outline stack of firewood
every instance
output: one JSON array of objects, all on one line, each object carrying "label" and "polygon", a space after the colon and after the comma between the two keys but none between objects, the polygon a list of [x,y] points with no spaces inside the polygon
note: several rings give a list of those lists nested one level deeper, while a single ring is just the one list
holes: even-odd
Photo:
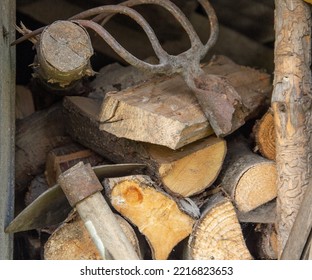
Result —
[{"label": "stack of firewood", "polygon": [[[140,174],[118,178],[107,178],[102,182],[105,187],[104,195],[116,215],[118,221],[139,255],[143,259],[250,259],[259,258],[276,259],[276,235],[273,224],[275,220],[276,168],[274,157],[267,156],[263,151],[269,144],[263,143],[274,137],[262,135],[272,129],[266,127],[266,115],[260,119],[268,109],[272,89],[269,74],[236,64],[226,57],[217,56],[209,64],[203,65],[204,72],[222,76],[236,89],[247,109],[244,116],[247,123],[225,138],[216,137],[194,96],[180,76],[166,77],[147,75],[129,66],[125,67],[115,64],[104,67],[90,85],[92,89],[88,96],[66,96],[61,104],[57,104],[44,111],[37,112],[19,122],[17,128],[16,179],[17,189],[22,192],[33,174],[42,174],[33,179],[26,196],[26,204],[30,204],[39,194],[55,184],[60,174],[80,161],[87,162],[94,166],[103,163],[143,163],[147,166]],[[43,248],[43,258],[48,259],[96,259],[100,257],[77,213],[72,213],[62,224],[47,230],[49,237]],[[244,232],[245,227],[252,228],[253,242],[249,242]],[[245,138],[249,123],[254,123],[252,134]]]}]

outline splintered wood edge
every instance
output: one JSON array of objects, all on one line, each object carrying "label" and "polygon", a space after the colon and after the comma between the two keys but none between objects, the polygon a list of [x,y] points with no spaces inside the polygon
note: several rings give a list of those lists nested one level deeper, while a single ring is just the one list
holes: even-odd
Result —
[{"label": "splintered wood edge", "polygon": [[[52,234],[44,246],[44,259],[49,260],[100,260],[102,259],[83,222],[77,212],[72,212],[63,224],[61,224]],[[123,218],[119,214],[114,214],[123,231],[128,238],[135,249],[139,257],[141,257],[141,252],[139,242],[135,232],[131,225]],[[106,252],[107,259],[111,259],[109,252]]]},{"label": "splintered wood edge", "polygon": [[259,120],[256,123],[253,129],[255,136],[255,141],[261,155],[271,160],[275,160],[276,154],[275,140],[276,136],[274,122],[273,112],[270,109],[269,111],[265,113],[263,117]]},{"label": "splintered wood edge", "polygon": [[233,205],[229,199],[224,197],[220,193],[211,198],[203,211],[201,218],[195,223],[193,231],[189,239],[185,254],[188,259],[201,260],[249,260],[253,258],[246,246],[240,225]]},{"label": "splintered wood edge", "polygon": [[276,198],[277,194],[277,188],[276,184],[277,178],[277,174],[276,163],[267,161],[267,162],[260,163],[249,168],[240,178],[236,186],[234,194],[234,200],[237,207],[239,211],[246,212],[250,211]]},{"label": "splintered wood edge", "polygon": [[159,173],[165,188],[171,193],[184,197],[188,197],[199,193],[208,187],[211,186],[218,176],[223,164],[227,149],[225,140],[211,136],[199,144],[202,148],[196,149],[185,156],[175,160],[161,163],[159,169]]},{"label": "splintered wood edge", "polygon": [[134,224],[146,238],[152,251],[153,258],[157,260],[167,259],[173,248],[190,234],[195,220],[179,209],[178,205],[169,195],[158,190],[151,185],[149,180],[146,180],[146,176],[128,176],[123,178],[106,179],[104,184],[109,185],[110,191],[109,196],[113,207],[124,217]]}]

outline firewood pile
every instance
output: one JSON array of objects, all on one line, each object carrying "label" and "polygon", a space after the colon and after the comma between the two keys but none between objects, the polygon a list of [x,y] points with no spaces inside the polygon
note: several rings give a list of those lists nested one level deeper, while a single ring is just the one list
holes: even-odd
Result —
[{"label": "firewood pile", "polygon": [[[114,215],[113,219],[130,242],[139,259],[245,260],[278,258],[278,246],[276,220],[277,175],[274,120],[271,106],[274,32],[273,27],[274,1],[241,1],[234,4],[229,1],[210,1],[218,16],[220,31],[217,42],[201,62],[202,73],[221,77],[236,94],[243,104],[243,110],[231,122],[233,129],[226,135],[217,135],[202,109],[195,95],[179,74],[168,75],[154,74],[127,64],[93,32],[86,33],[91,38],[90,45],[83,41],[84,54],[76,57],[77,37],[82,38],[85,34],[75,35],[73,30],[68,31],[74,43],[67,54],[72,65],[65,59],[51,53],[59,46],[62,52],[62,35],[68,27],[62,26],[31,38],[34,42],[17,44],[18,55],[29,50],[30,55],[36,55],[26,73],[33,76],[18,76],[22,68],[17,70],[16,135],[16,215],[60,181],[59,177],[81,162],[93,167],[105,164],[139,163],[145,166],[126,176],[108,177],[101,181],[103,189],[101,193]],[[111,252],[100,253],[77,210],[74,206],[67,217],[60,223],[15,234],[15,259],[112,259]],[[74,1],[54,0],[53,8],[44,1],[20,1],[17,6],[18,15],[25,25],[20,32],[27,34],[31,30],[74,15],[93,7],[122,2],[96,0],[78,4]],[[175,21],[156,7],[139,6],[137,10],[151,23],[164,49],[170,53],[177,54],[189,49],[189,41]],[[124,17],[115,16],[107,24],[107,28],[128,51],[148,63],[157,64],[150,45],[140,28]],[[209,38],[208,22],[198,1],[177,1],[173,1],[190,20],[203,42]],[[67,83],[67,77],[52,78],[43,67],[51,67],[51,60],[60,67],[77,68],[81,58],[90,61],[73,76],[74,83]],[[47,64],[38,58],[38,52],[47,56]],[[223,94],[223,88],[214,87],[215,94]],[[255,11],[262,20],[261,25],[255,18]],[[37,46],[38,40],[44,41],[46,35],[47,41]],[[31,50],[35,42],[36,48]]]}]

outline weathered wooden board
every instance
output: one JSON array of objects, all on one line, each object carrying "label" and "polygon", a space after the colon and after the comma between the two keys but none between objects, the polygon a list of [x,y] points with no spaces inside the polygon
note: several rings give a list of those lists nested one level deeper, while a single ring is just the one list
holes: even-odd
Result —
[{"label": "weathered wooden board", "polygon": [[0,191],[0,259],[13,259],[13,235],[5,234],[3,230],[13,217],[14,213],[14,146],[15,112],[15,49],[10,47],[10,43],[15,39],[15,31],[14,27],[15,19],[15,1],[1,0],[0,5],[0,59],[1,63],[0,72],[0,153],[0,179],[1,177]]}]

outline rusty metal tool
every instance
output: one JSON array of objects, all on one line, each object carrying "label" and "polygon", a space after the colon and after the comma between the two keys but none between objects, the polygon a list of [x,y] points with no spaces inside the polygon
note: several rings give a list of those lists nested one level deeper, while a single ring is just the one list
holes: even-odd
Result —
[{"label": "rusty metal tool", "polygon": [[[207,42],[203,44],[190,22],[180,9],[174,4],[168,0],[131,0],[115,5],[106,5],[87,10],[72,17],[69,20],[94,31],[121,57],[130,64],[138,68],[155,73],[160,73],[168,75],[177,74],[181,74],[189,88],[190,88],[197,98],[198,102],[217,136],[226,136],[245,123],[244,114],[245,107],[240,97],[232,86],[227,82],[225,78],[215,75],[208,75],[200,68],[200,62],[215,43],[217,39],[219,29],[216,15],[212,7],[207,0],[197,0],[201,5],[209,17],[210,27],[210,36]],[[137,6],[143,4],[148,4],[161,6],[177,19],[178,23],[182,26],[189,37],[191,45],[189,49],[182,53],[177,55],[170,55],[163,49],[154,31],[145,19],[135,10],[131,7]],[[159,62],[158,64],[151,64],[137,58],[120,45],[117,41],[103,26],[114,14],[122,14],[130,17],[141,26],[149,39]],[[13,44],[17,43],[42,33],[42,28],[24,35]]]},{"label": "rusty metal tool", "polygon": [[[60,185],[58,184],[52,187],[42,194],[36,199],[12,220],[5,230],[7,233],[11,233],[35,229],[44,228],[48,226],[55,225],[65,220],[67,216],[72,208],[69,203]],[[105,178],[119,177],[134,174],[134,172],[145,167],[143,164],[127,163],[129,164],[117,164],[96,166],[92,168],[97,177],[101,180]]]},{"label": "rusty metal tool", "polygon": [[93,171],[90,164],[84,164],[80,162],[60,175],[58,181],[66,196],[71,206],[75,207],[80,216],[94,243],[103,259],[106,259],[107,252],[111,255],[113,259],[122,260],[137,260],[139,258],[129,240],[124,233],[111,209],[101,193],[103,188],[96,175]]}]

